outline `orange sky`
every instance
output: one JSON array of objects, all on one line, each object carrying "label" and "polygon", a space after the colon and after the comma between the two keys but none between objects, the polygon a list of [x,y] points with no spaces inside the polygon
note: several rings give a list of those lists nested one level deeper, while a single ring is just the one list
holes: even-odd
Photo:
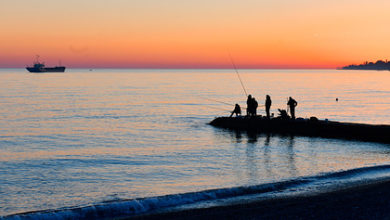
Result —
[{"label": "orange sky", "polygon": [[37,53],[49,65],[56,65],[60,59],[66,67],[85,67],[89,68],[108,67],[165,68],[231,68],[229,57],[230,52],[239,68],[333,68],[349,64],[388,58],[390,31],[388,27],[390,20],[390,1],[380,0],[329,0],[325,1],[301,0],[143,0],[71,0],[63,1],[41,0],[0,0],[0,67],[23,67],[32,62]]}]

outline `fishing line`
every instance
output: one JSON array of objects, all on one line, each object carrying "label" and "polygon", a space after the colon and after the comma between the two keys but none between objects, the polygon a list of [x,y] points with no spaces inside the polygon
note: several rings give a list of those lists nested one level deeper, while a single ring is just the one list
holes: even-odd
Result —
[{"label": "fishing line", "polygon": [[213,99],[202,97],[201,98],[211,101],[216,102],[227,105],[232,106],[234,106],[234,104],[229,103],[221,101],[220,101]]},{"label": "fishing line", "polygon": [[[228,102],[219,101],[217,100],[204,97],[198,96],[198,97],[206,100],[215,102],[231,106],[235,106],[235,104],[227,103]],[[243,107],[240,106],[241,109],[245,109],[247,108]],[[263,105],[258,105],[261,106],[265,106]]]},{"label": "fishing line", "polygon": [[218,110],[222,110],[228,112],[232,112],[232,110],[228,110],[223,108],[216,107],[204,105],[199,105],[199,106],[207,108],[217,109]]},{"label": "fishing line", "polygon": [[237,69],[233,59],[229,51],[229,56],[232,64],[238,77],[244,91],[247,98],[248,94],[247,93],[244,85]]}]

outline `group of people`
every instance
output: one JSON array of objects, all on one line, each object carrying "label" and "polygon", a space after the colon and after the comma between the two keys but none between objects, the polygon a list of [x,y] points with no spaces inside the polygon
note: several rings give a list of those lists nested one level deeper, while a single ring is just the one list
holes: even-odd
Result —
[{"label": "group of people", "polygon": [[[248,95],[246,113],[247,111],[247,116],[255,116],[257,115],[257,111],[258,103],[255,98],[250,95]],[[290,111],[291,117],[293,119],[295,119],[295,108],[298,104],[296,100],[291,97],[289,97],[287,104]],[[265,105],[266,117],[269,118],[271,117],[270,112],[270,110],[272,103],[271,97],[268,95],[266,95]],[[235,113],[237,117],[238,116],[241,115],[241,109],[240,105],[236,104],[235,103],[235,107],[230,116],[231,118]]]},{"label": "group of people", "polygon": [[255,98],[250,95],[248,95],[247,103],[247,107],[246,111],[248,116],[254,116],[258,113],[257,112],[258,103]]}]

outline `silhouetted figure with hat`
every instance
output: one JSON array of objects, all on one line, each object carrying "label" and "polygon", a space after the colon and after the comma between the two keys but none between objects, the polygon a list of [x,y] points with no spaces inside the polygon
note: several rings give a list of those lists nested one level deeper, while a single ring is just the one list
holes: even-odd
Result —
[{"label": "silhouetted figure with hat", "polygon": [[291,118],[294,119],[295,119],[295,108],[297,105],[297,101],[295,100],[291,97],[290,96],[287,104],[289,106],[290,110]]},{"label": "silhouetted figure with hat", "polygon": [[269,95],[266,95],[265,108],[266,113],[268,120],[270,117],[270,108],[272,104],[272,103],[271,99]]},{"label": "silhouetted figure with hat", "polygon": [[232,114],[236,114],[236,117],[240,115],[241,115],[241,109],[239,105],[237,104],[235,104],[235,107],[230,116],[231,117],[234,115]]}]

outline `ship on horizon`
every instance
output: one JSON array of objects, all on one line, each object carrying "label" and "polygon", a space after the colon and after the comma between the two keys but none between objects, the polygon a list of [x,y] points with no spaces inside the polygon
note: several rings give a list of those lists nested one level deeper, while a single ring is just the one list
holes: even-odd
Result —
[{"label": "ship on horizon", "polygon": [[49,67],[45,67],[45,66],[44,62],[40,62],[39,60],[39,56],[37,55],[36,61],[34,62],[32,67],[27,66],[26,69],[30,72],[34,73],[51,72],[64,72],[66,68],[65,66],[61,66]]}]

